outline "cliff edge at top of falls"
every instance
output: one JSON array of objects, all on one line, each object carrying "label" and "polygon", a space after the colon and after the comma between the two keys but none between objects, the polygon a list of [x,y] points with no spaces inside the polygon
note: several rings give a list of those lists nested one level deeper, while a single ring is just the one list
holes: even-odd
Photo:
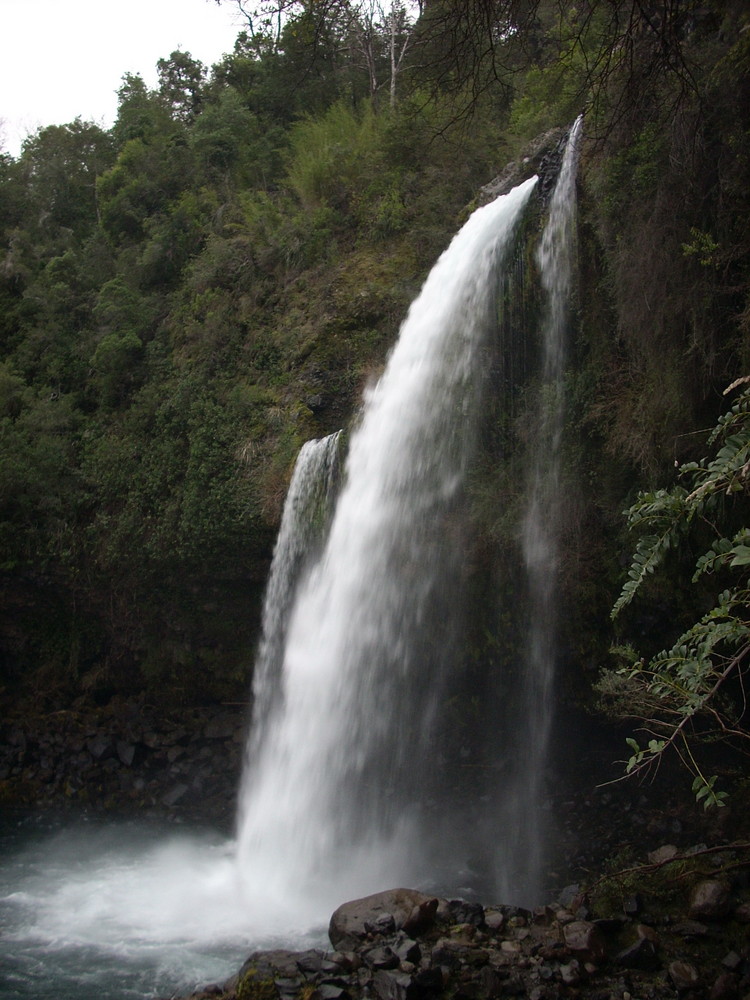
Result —
[{"label": "cliff edge at top of falls", "polygon": [[558,172],[568,132],[567,128],[557,127],[538,136],[525,148],[520,156],[507,164],[503,171],[487,184],[480,188],[477,200],[477,205],[484,205],[507,193],[513,188],[535,174],[540,176],[539,196],[545,199],[552,189]]}]

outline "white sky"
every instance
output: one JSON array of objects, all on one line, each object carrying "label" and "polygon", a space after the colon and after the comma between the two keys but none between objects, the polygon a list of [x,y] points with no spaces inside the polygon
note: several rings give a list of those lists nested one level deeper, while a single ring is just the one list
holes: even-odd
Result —
[{"label": "white sky", "polygon": [[118,109],[116,93],[125,72],[141,74],[149,87],[156,85],[156,62],[180,47],[209,67],[233,48],[235,39],[244,24],[232,0],[218,4],[213,0],[0,0],[0,148],[17,157],[22,140],[40,126],[69,123],[79,116],[109,128]]}]

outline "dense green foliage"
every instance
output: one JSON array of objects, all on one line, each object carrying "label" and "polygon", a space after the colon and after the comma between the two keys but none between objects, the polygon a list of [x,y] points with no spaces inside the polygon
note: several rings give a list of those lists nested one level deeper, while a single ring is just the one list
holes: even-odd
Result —
[{"label": "dense green foliage", "polygon": [[280,99],[295,51],[259,50],[242,34],[233,53],[209,73],[184,52],[160,61],[157,91],[130,75],[122,83],[118,118],[110,132],[80,121],[42,129],[28,139],[19,158],[0,160],[3,256],[0,276],[1,324],[0,631],[3,681],[9,694],[21,689],[61,704],[82,692],[98,698],[144,688],[160,700],[245,696],[263,584],[290,468],[303,441],[343,426],[357,406],[366,380],[381,364],[407,305],[475,190],[500,165],[488,126],[460,135],[436,101],[414,98],[391,110],[346,98],[355,69],[343,81],[312,78],[297,92],[297,111]]},{"label": "dense green foliage", "polygon": [[[686,2],[636,16],[634,5],[601,0],[565,14],[549,3],[425,4],[420,18],[396,4],[379,20],[368,5],[329,1],[289,5],[287,18],[252,20],[230,54],[209,70],[182,51],[160,61],[154,91],[132,74],[122,80],[117,121],[109,131],[82,121],[41,129],[27,140],[19,157],[0,156],[0,669],[7,694],[34,694],[52,704],[143,689],[158,700],[244,697],[268,560],[292,463],[302,441],[346,425],[369,378],[379,370],[411,298],[481,187],[539,131],[566,123],[587,104],[587,143],[582,164],[579,314],[567,385],[565,587],[572,677],[610,643],[607,611],[617,584],[619,511],[635,489],[665,486],[675,463],[697,457],[694,429],[715,421],[721,387],[747,365],[749,259],[747,165],[750,154],[750,38],[742,5]],[[508,541],[516,485],[492,459],[473,485],[478,521],[492,543]],[[496,457],[524,436],[523,393],[509,410],[497,405]]]},{"label": "dense green foliage", "polygon": [[630,662],[616,673],[607,672],[598,686],[608,704],[619,714],[639,716],[651,738],[644,748],[633,738],[627,740],[634,753],[627,765],[627,773],[637,773],[655,765],[666,751],[674,749],[694,776],[693,790],[705,806],[721,805],[726,793],[715,789],[716,775],[706,777],[698,764],[696,744],[719,738],[745,741],[750,737],[744,725],[746,677],[750,642],[748,567],[750,563],[750,532],[747,503],[750,465],[750,392],[747,376],[740,381],[745,387],[730,410],[722,416],[707,443],[717,449],[714,458],[684,464],[679,471],[681,482],[669,488],[641,494],[628,511],[628,526],[641,535],[624,588],[611,613],[615,618],[644,588],[652,573],[665,567],[671,551],[687,548],[691,539],[704,549],[710,537],[710,545],[696,560],[691,583],[713,582],[710,607],[668,648],[645,660],[628,647],[617,651]]}]

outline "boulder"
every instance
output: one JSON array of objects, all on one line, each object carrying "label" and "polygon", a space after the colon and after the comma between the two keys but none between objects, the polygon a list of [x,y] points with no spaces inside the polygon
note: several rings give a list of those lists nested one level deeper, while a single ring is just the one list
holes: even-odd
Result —
[{"label": "boulder", "polygon": [[730,889],[726,883],[717,879],[709,879],[701,882],[696,885],[691,896],[689,915],[692,920],[720,920],[728,914],[730,907]]},{"label": "boulder", "polygon": [[398,968],[400,961],[399,957],[389,945],[377,946],[363,953],[362,957],[366,965],[373,970],[390,970]]},{"label": "boulder", "polygon": [[431,898],[414,906],[410,914],[403,923],[402,928],[407,934],[414,935],[422,934],[432,926],[435,920],[438,908],[439,902],[438,898]]},{"label": "boulder", "polygon": [[597,927],[591,922],[580,920],[575,920],[565,925],[563,929],[565,947],[577,958],[585,960],[599,961],[604,957],[605,953],[604,941]]},{"label": "boulder", "polygon": [[709,996],[711,1000],[737,1000],[739,993],[739,981],[738,976],[730,972],[724,972],[717,977],[712,986]]},{"label": "boulder", "polygon": [[695,988],[699,982],[699,976],[695,967],[689,963],[682,961],[673,961],[669,966],[668,970],[669,976],[678,994]]},{"label": "boulder", "polygon": [[380,970],[374,973],[372,984],[376,996],[381,1000],[411,1000],[419,994],[414,988],[414,980],[410,975]]},{"label": "boulder", "polygon": [[670,844],[666,844],[649,853],[648,860],[651,864],[661,865],[675,858],[678,853],[678,848],[674,845]]},{"label": "boulder", "polygon": [[484,909],[480,904],[468,902],[464,900],[450,900],[448,906],[450,918],[454,924],[467,924],[476,927],[480,927],[484,925]]},{"label": "boulder", "polygon": [[647,970],[657,970],[661,964],[658,957],[656,945],[654,941],[646,937],[640,937],[637,941],[617,954],[616,960],[619,965],[625,968]]},{"label": "boulder", "polygon": [[329,938],[334,948],[346,950],[355,948],[357,943],[365,939],[379,919],[388,914],[393,918],[393,926],[397,929],[401,929],[416,907],[430,903],[433,897],[414,890],[403,888],[397,888],[373,894],[369,896],[342,904],[332,915],[329,926]]}]

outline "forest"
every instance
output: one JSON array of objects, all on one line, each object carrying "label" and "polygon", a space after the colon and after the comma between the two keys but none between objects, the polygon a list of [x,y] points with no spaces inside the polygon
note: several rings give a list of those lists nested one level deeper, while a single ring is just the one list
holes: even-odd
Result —
[{"label": "forest", "polygon": [[[640,769],[672,739],[673,721],[707,708],[743,740],[742,680],[747,658],[749,395],[744,378],[750,361],[750,16],[742,0],[591,0],[569,7],[546,0],[423,0],[422,4],[287,0],[242,7],[248,19],[231,52],[209,69],[180,49],[160,59],[154,90],[135,74],[123,77],[116,121],[110,130],[82,120],[41,128],[26,140],[19,156],[0,155],[0,693],[5,713],[56,709],[142,695],[164,708],[247,700],[263,591],[292,465],[303,442],[350,425],[367,384],[379,374],[407,309],[432,265],[493,177],[523,156],[537,137],[585,115],[579,184],[577,304],[566,385],[562,575],[565,698],[660,722],[662,743],[644,749],[635,740],[631,768]],[[512,467],[490,467],[474,484],[475,518],[487,543],[513,545],[505,512],[517,499]],[[692,703],[675,695],[675,660],[657,650],[691,646]],[[498,414],[498,437],[523,440],[528,416],[521,396],[512,414]],[[710,783],[699,781],[695,792],[720,805]]]}]

